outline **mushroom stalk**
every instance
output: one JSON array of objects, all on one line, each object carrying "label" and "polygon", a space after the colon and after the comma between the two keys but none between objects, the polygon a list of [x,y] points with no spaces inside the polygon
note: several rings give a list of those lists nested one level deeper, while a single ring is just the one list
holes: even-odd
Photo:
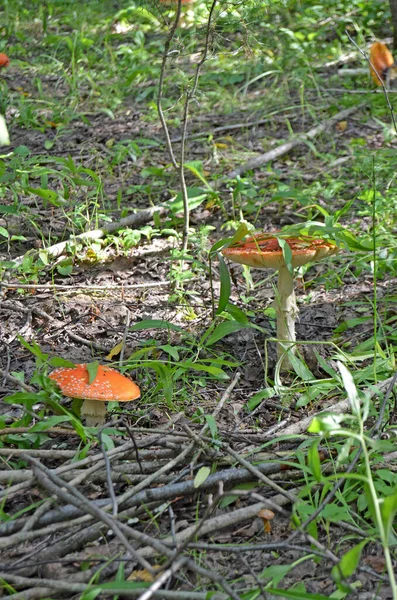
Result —
[{"label": "mushroom stalk", "polygon": [[[277,339],[281,341],[292,342],[296,342],[295,326],[295,322],[299,311],[296,302],[293,278],[286,265],[279,267],[278,276],[278,283],[277,296],[275,302],[275,306],[277,317]],[[295,353],[295,345],[288,343],[284,349],[282,344],[278,343],[277,348],[278,358],[285,356],[281,366],[281,370],[285,370],[291,367],[290,361],[285,355],[285,350],[292,353]]]},{"label": "mushroom stalk", "polygon": [[106,410],[106,406],[104,402],[100,402],[96,400],[85,399],[81,407],[81,417],[85,417],[85,422],[87,427],[95,427],[101,425],[105,423]]}]

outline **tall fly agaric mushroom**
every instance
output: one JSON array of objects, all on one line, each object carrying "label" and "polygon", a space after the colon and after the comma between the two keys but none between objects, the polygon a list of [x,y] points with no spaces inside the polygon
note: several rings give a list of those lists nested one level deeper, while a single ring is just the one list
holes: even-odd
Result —
[{"label": "tall fly agaric mushroom", "polygon": [[[222,254],[234,262],[257,268],[272,268],[278,270],[277,298],[275,304],[277,319],[277,337],[280,342],[287,342],[287,349],[294,351],[293,344],[296,340],[295,329],[295,323],[298,312],[294,290],[293,276],[286,263],[282,249],[277,236],[273,234],[259,234],[223,249]],[[296,268],[336,253],[339,248],[334,244],[327,241],[306,236],[282,238],[281,233],[280,238],[285,240],[291,251],[291,267]],[[285,351],[282,344],[278,344],[278,357],[283,356]],[[289,367],[288,360],[284,360],[282,364],[284,369]]]},{"label": "tall fly agaric mushroom", "polygon": [[135,383],[114,369],[106,366],[99,365],[97,371],[95,379],[89,384],[89,372],[85,364],[79,364],[72,368],[64,367],[56,369],[48,376],[57,383],[62,393],[68,397],[84,400],[81,410],[81,416],[85,417],[86,425],[92,427],[103,424],[105,420],[106,410],[105,401],[112,401],[125,402],[134,400],[140,397],[140,389]]}]

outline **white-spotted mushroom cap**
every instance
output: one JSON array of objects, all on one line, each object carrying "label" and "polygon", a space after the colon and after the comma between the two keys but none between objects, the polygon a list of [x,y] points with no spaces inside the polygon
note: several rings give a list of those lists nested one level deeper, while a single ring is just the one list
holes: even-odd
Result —
[{"label": "white-spotted mushroom cap", "polygon": [[90,385],[89,380],[89,374],[85,364],[79,364],[72,368],[57,368],[48,376],[58,384],[62,393],[66,396],[72,398],[105,401],[112,401],[125,402],[134,400],[140,397],[140,389],[135,383],[114,369],[106,366],[99,365],[95,379]]},{"label": "white-spotted mushroom cap", "polygon": [[[278,269],[285,266],[285,262],[283,252],[278,242],[278,238],[271,234],[260,234],[248,238],[222,250],[222,254],[234,262],[256,268],[269,268]],[[321,239],[317,239],[306,236],[284,238],[292,252],[292,267],[294,268],[302,266],[310,262],[316,261],[338,252],[338,248],[335,244]]]}]

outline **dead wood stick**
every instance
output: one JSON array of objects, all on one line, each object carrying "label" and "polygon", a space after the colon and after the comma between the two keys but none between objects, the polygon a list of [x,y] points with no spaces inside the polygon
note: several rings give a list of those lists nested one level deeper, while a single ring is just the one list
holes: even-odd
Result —
[{"label": "dead wood stick", "polygon": [[50,597],[53,592],[52,588],[34,587],[21,592],[18,592],[8,597],[14,600],[42,600],[43,598]]},{"label": "dead wood stick", "polygon": [[81,284],[74,282],[70,285],[65,285],[48,283],[44,284],[25,284],[2,282],[1,286],[8,289],[22,289],[31,290],[54,291],[76,293],[76,290],[82,290],[83,292],[98,291],[102,291],[106,292],[118,290],[122,291],[144,289],[150,288],[163,287],[171,285],[171,281],[160,281],[156,282],[150,282],[130,285],[126,284],[92,285],[85,283],[81,283]]},{"label": "dead wood stick", "polygon": [[[35,578],[25,577],[4,572],[0,572],[0,578],[9,583],[19,587],[37,587],[44,586],[52,591],[55,590],[62,592],[77,594],[86,593],[92,590],[100,589],[100,584],[94,585],[90,585],[58,580],[43,578]],[[152,597],[168,600],[206,600],[208,597],[208,592],[196,592],[165,590],[153,590]],[[135,598],[140,596],[148,588],[133,588],[129,589],[112,587],[111,593]],[[13,594],[7,597],[10,600],[24,600],[28,597],[24,591],[23,593]],[[218,592],[211,596],[211,600],[227,600],[228,594]],[[109,597],[109,591],[104,591],[104,595]]]},{"label": "dead wood stick", "polygon": [[82,509],[91,516],[98,519],[108,526],[123,545],[129,554],[145,569],[149,572],[153,571],[151,565],[141,557],[129,542],[121,530],[116,520],[109,515],[90,501],[72,485],[66,482],[55,474],[36,459],[30,456],[25,454],[23,458],[32,464],[32,468],[38,481],[50,494],[54,494],[60,499],[67,503],[71,502]]},{"label": "dead wood stick", "polygon": [[[24,452],[36,457],[42,458],[45,457],[54,458],[57,452],[64,453],[63,459],[66,457],[72,459],[76,456],[76,452],[64,450],[61,451],[33,449],[29,450],[0,448],[0,456],[11,456],[14,454],[19,455]],[[96,464],[96,468],[101,468],[104,464],[102,456],[99,452],[98,454],[89,456],[77,462],[62,465],[53,471],[60,474],[87,466]],[[126,459],[131,452],[135,454],[135,448],[132,442],[129,441],[124,444],[109,451],[107,456],[122,458]],[[9,498],[32,485],[33,481],[31,478],[26,481],[15,485],[4,490],[0,490],[0,498],[5,497]],[[145,440],[139,440],[137,444],[139,448],[143,448],[147,445],[156,444],[159,440],[159,435],[151,436]],[[158,449],[154,452],[159,458],[173,456],[172,450],[164,449]],[[151,456],[154,451],[149,451],[141,450],[141,457]],[[166,432],[166,428],[163,429],[163,437]],[[133,454],[132,459],[136,459]]]},{"label": "dead wood stick", "polygon": [[[273,506],[278,505],[280,508],[290,503],[288,499],[281,495],[276,495],[265,500],[237,510],[219,515],[207,520],[201,527],[197,537],[201,537],[213,533],[251,519],[255,518],[260,510],[264,508],[270,508]],[[191,537],[198,526],[195,524],[188,527],[182,531],[175,534],[175,536],[169,536],[163,539],[162,543],[173,547],[175,544],[180,544]],[[151,558],[158,553],[151,545],[140,549],[140,554],[146,558]]]},{"label": "dead wood stick", "polygon": [[241,175],[247,171],[256,169],[284,155],[297,146],[302,144],[316,137],[331,127],[337,122],[347,118],[365,105],[362,103],[341,111],[332,117],[323,121],[323,122],[309,130],[307,133],[299,134],[294,138],[278,147],[256,157],[251,159],[242,165],[236,168],[227,175],[228,178],[234,178]]},{"label": "dead wood stick", "polygon": [[[288,435],[298,435],[307,431],[313,419],[325,412],[337,413],[338,414],[345,412],[350,412],[351,408],[350,401],[346,399],[334,404],[330,404],[324,407],[319,411],[279,431],[276,437]],[[394,376],[381,382],[375,387],[368,388],[363,392],[373,398],[376,394],[381,393],[392,383]]]},{"label": "dead wood stick", "polygon": [[[46,434],[67,435],[78,436],[81,435],[71,428],[51,427],[47,428],[45,431],[41,431],[31,432],[33,425],[26,427],[8,427],[0,430],[0,436],[3,436],[12,434],[27,433]],[[31,387],[28,391],[34,391]]]},{"label": "dead wood stick", "polygon": [[18,378],[13,376],[6,371],[2,369],[0,369],[0,377],[4,378],[8,381],[15,384],[23,389],[28,392],[32,392],[34,391],[32,387],[19,380]]},{"label": "dead wood stick", "polygon": [[[126,492],[118,499],[119,505],[123,504],[139,492],[156,481],[156,477],[162,475],[171,469],[179,463],[192,452],[195,446],[195,442],[191,442],[178,456],[173,459],[166,465],[159,469],[156,473],[152,474],[143,481]],[[213,413],[212,415],[216,417],[227,400],[238,381],[240,377],[240,373],[237,372],[228,387],[223,394],[219,403]],[[205,433],[209,426],[207,422],[201,429],[201,436]]]},{"label": "dead wood stick", "polygon": [[[119,230],[125,227],[136,226],[140,226],[151,220],[155,214],[163,215],[167,210],[164,205],[157,206],[142,210],[139,212],[128,216],[116,222],[110,223],[100,229],[88,231],[75,236],[71,236],[68,240],[57,243],[44,249],[50,258],[55,259],[59,257],[65,252],[68,247],[73,247],[82,242],[93,240],[100,239],[111,233]],[[14,267],[19,266],[23,261],[25,255],[13,259]],[[38,256],[38,251],[33,256]]]},{"label": "dead wood stick", "polygon": [[[190,479],[186,481],[168,484],[161,487],[151,487],[138,493],[133,497],[125,502],[125,509],[121,512],[120,517],[131,517],[137,506],[158,502],[162,503],[179,496],[187,496],[197,493],[193,480]],[[221,480],[227,488],[255,479],[250,471],[244,468],[229,468],[209,476],[200,487],[200,491],[215,490]],[[82,511],[69,504],[50,511],[39,520],[38,526],[43,528],[42,533],[39,529],[34,532],[39,537],[50,532],[49,525],[65,520],[70,523],[70,528],[74,524],[72,519],[81,518]],[[19,531],[26,521],[26,516],[16,520],[0,525],[0,549],[11,541],[11,545],[16,544],[15,540],[11,540],[11,535]],[[282,463],[270,461],[255,465],[255,469],[268,475],[279,472]],[[110,503],[108,499],[102,499],[95,502],[97,506],[103,507]],[[56,469],[54,473],[60,473]],[[120,503],[120,496],[117,501]]]}]

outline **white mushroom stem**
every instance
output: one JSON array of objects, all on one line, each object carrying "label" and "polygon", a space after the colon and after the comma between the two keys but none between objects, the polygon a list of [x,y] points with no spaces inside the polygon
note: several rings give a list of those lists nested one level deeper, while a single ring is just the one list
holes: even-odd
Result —
[{"label": "white mushroom stem", "polygon": [[106,409],[106,405],[104,401],[85,399],[81,407],[81,417],[85,418],[85,422],[87,427],[95,427],[104,424],[107,410]]},{"label": "white mushroom stem", "polygon": [[[281,341],[292,342],[296,342],[295,326],[295,322],[299,311],[296,302],[293,278],[286,265],[280,267],[278,273],[278,283],[277,296],[275,302],[275,306],[277,317],[277,339]],[[279,359],[285,354],[285,350],[295,353],[295,344],[286,344],[284,349],[280,343],[276,346]],[[285,370],[291,367],[290,362],[286,356],[281,364],[281,370]]]}]

